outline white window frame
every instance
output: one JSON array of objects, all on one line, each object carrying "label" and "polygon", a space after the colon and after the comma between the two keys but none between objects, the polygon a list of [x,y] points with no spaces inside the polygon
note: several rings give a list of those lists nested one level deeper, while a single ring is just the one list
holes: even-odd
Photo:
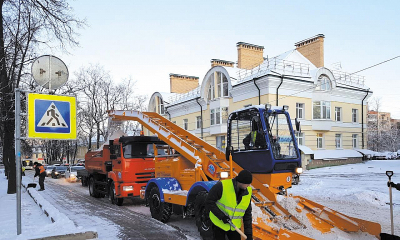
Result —
[{"label": "white window frame", "polygon": [[183,119],[183,128],[186,130],[188,130],[188,119]]},{"label": "white window frame", "polygon": [[352,134],[352,147],[354,148],[358,148],[358,134]]},{"label": "white window frame", "polygon": [[305,111],[305,104],[303,103],[296,103],[296,118],[300,119],[304,119]]},{"label": "white window frame", "polygon": [[330,79],[325,75],[321,75],[318,79],[317,83],[316,90],[325,91],[330,91],[332,88]]},{"label": "white window frame", "polygon": [[358,109],[352,109],[352,123],[358,123]]},{"label": "white window frame", "polygon": [[336,149],[342,149],[342,134],[335,134],[335,145]]},{"label": "white window frame", "polygon": [[215,125],[215,109],[210,109],[210,124],[211,126]]},{"label": "white window frame", "polygon": [[324,147],[324,134],[322,133],[317,133],[317,149],[323,149]]},{"label": "white window frame", "polygon": [[201,116],[197,116],[196,119],[196,128],[199,129],[200,129],[202,124],[200,123],[202,123],[201,118]]},{"label": "white window frame", "polygon": [[304,145],[305,141],[305,136],[303,132],[296,132],[296,140],[298,145]]},{"label": "white window frame", "polygon": [[216,147],[222,151],[224,151],[225,150],[225,146],[226,142],[225,135],[220,135],[222,136],[216,136]]},{"label": "white window frame", "polygon": [[[313,119],[318,120],[320,119],[325,120],[330,120],[331,118],[331,102],[327,101],[314,101],[313,104]],[[316,106],[320,108],[320,114],[319,118],[316,118],[314,109],[315,107]],[[319,105],[316,105],[316,103],[319,102]],[[324,116],[325,114],[325,118]]]},{"label": "white window frame", "polygon": [[335,121],[342,122],[342,108],[340,107],[335,107]]},{"label": "white window frame", "polygon": [[209,78],[210,79],[209,84],[208,93],[208,97],[207,95],[208,100],[214,100],[215,98],[215,80],[214,73],[212,73]]},{"label": "white window frame", "polygon": [[215,111],[215,124],[217,125],[221,124],[221,110],[220,108],[216,108]]}]

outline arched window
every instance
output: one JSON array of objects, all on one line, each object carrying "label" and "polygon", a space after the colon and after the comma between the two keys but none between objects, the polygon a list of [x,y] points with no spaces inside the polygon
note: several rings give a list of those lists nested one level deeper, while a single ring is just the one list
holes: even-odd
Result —
[{"label": "arched window", "polygon": [[327,75],[322,75],[318,78],[317,87],[316,85],[316,90],[326,91],[330,91],[331,89],[331,82]]},{"label": "arched window", "polygon": [[[216,98],[225,97],[229,96],[228,95],[228,80],[225,74],[221,72],[217,71],[213,73],[212,73],[209,78],[207,82],[209,83],[208,92],[208,100],[212,100]],[[216,89],[217,91],[214,90]]]}]

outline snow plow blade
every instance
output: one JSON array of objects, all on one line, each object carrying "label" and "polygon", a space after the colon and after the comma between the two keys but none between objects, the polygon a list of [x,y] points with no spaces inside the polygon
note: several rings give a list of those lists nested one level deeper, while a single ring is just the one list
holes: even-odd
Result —
[{"label": "snow plow blade", "polygon": [[314,228],[319,230],[323,233],[328,232],[334,227],[336,227],[343,231],[350,233],[355,232],[366,232],[379,238],[381,231],[381,225],[377,223],[364,220],[348,216],[333,210],[324,206],[302,197],[298,196],[293,196],[294,199],[297,199],[298,205],[297,210],[298,212],[307,211],[307,216],[309,220]]}]

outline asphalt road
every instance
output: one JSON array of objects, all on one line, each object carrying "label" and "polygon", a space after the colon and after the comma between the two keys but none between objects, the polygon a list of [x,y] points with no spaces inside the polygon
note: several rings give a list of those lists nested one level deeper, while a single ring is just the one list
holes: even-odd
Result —
[{"label": "asphalt road", "polygon": [[[111,205],[107,198],[94,198],[89,195],[87,187],[83,187],[80,182],[72,183],[67,182],[64,178],[58,179],[53,179],[48,176],[45,180],[45,191],[39,192],[42,196],[56,207],[61,212],[65,214],[74,222],[77,227],[85,230],[89,230],[94,228],[98,231],[100,239],[108,239],[116,237],[120,239],[161,239],[165,240],[172,239],[201,239],[193,218],[182,219],[180,216],[172,216],[169,222],[165,224],[151,218],[149,208],[144,206],[144,201],[138,198],[125,199],[123,206]],[[26,178],[33,178],[33,171],[26,171]]]}]

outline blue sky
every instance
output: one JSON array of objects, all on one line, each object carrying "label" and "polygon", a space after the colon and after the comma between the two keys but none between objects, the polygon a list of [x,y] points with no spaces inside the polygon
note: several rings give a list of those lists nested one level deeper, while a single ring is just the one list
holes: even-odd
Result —
[{"label": "blue sky", "polygon": [[[232,61],[237,61],[236,42],[245,42],[264,46],[264,56],[275,56],[295,48],[294,43],[317,34],[325,34],[325,66],[330,68],[332,63],[341,62],[342,70],[351,73],[396,56],[400,56],[400,15],[397,11],[400,7],[400,1],[256,1],[107,1],[103,0],[91,1],[70,1],[76,16],[87,19],[88,27],[80,31],[80,47],[69,50],[71,55],[51,52],[64,60],[72,74],[82,66],[93,64],[99,64],[109,71],[117,83],[129,77],[137,81],[135,92],[150,94],[156,91],[169,92],[169,73],[197,76],[202,80],[210,66],[210,60],[214,58]],[[373,96],[382,98],[382,110],[392,112],[392,117],[400,118],[400,106],[396,103],[400,96],[400,58],[359,74],[367,77],[366,84],[374,92]]]}]

